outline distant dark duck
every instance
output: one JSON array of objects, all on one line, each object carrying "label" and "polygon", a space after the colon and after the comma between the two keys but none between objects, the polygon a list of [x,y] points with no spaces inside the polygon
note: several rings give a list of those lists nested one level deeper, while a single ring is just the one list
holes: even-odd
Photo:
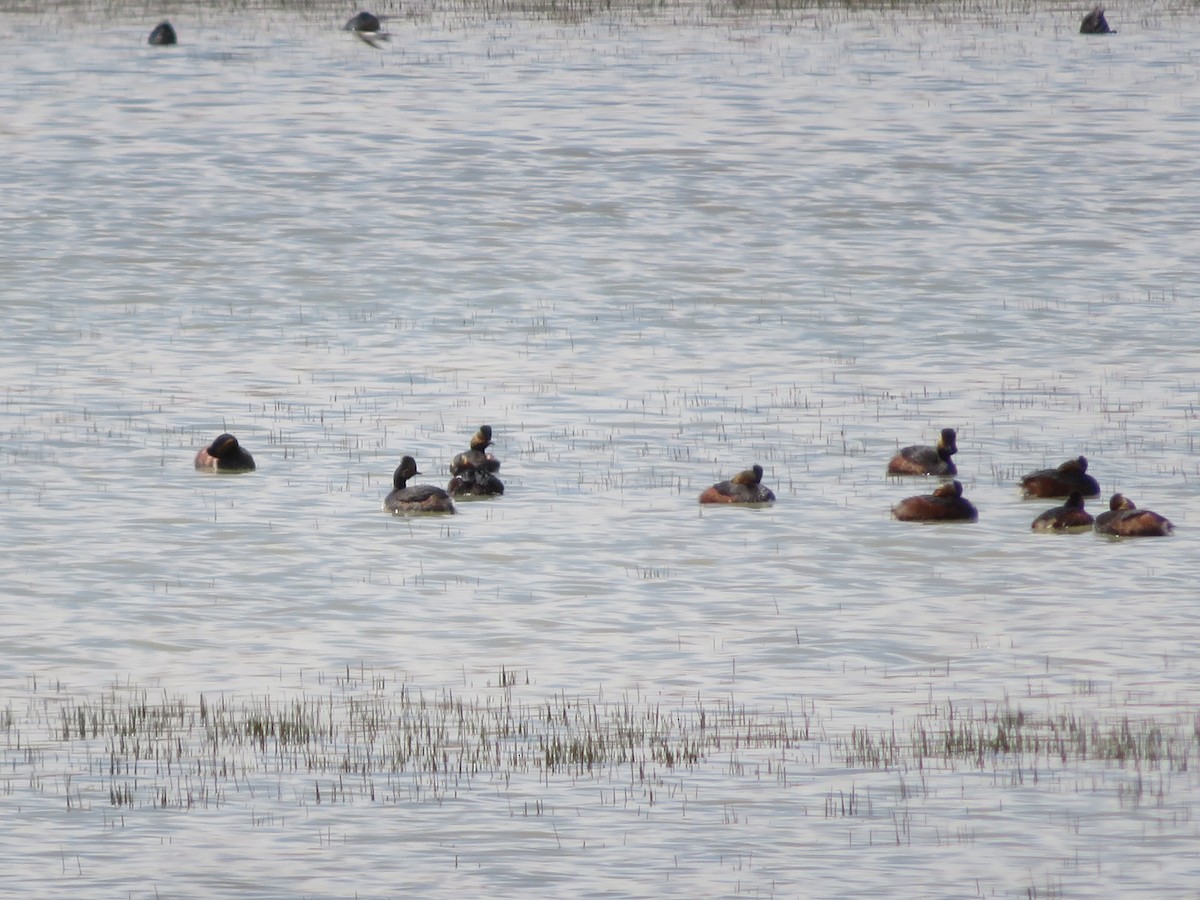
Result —
[{"label": "distant dark duck", "polygon": [[1116,33],[1110,27],[1105,18],[1104,11],[1101,7],[1096,6],[1082,19],[1080,30],[1080,34],[1105,34]]},{"label": "distant dark duck", "polygon": [[776,499],[773,491],[760,484],[764,469],[756,463],[750,469],[742,471],[728,480],[712,485],[701,494],[699,500],[700,504],[758,504],[773,503]]},{"label": "distant dark duck", "polygon": [[1117,493],[1110,498],[1109,511],[1096,516],[1094,527],[1095,531],[1101,534],[1126,537],[1165,536],[1170,535],[1174,528],[1173,524],[1164,517],[1152,511],[1138,509],[1133,502],[1121,494]]},{"label": "distant dark duck", "polygon": [[504,493],[504,485],[496,475],[501,465],[499,460],[487,450],[492,440],[492,429],[490,425],[482,425],[471,439],[469,450],[459,454],[453,459],[450,465],[451,480],[448,486],[449,493],[454,496],[479,496],[500,495]]},{"label": "distant dark duck", "polygon": [[1080,491],[1071,492],[1063,506],[1048,510],[1034,519],[1031,526],[1033,531],[1044,532],[1077,532],[1093,528],[1093,518],[1085,509],[1084,499]]},{"label": "distant dark duck", "polygon": [[419,473],[414,457],[404,456],[393,477],[393,489],[386,497],[383,504],[385,510],[394,514],[417,513],[455,513],[455,508],[449,494],[440,488],[430,485],[406,486],[409,479]]},{"label": "distant dark duck", "polygon": [[378,47],[378,41],[388,41],[388,35],[381,31],[382,24],[381,18],[367,11],[361,11],[356,15],[348,20],[343,27],[344,31],[352,32],[359,38],[373,47]]},{"label": "distant dark duck", "polygon": [[908,497],[893,507],[892,512],[895,518],[902,521],[976,521],[978,517],[977,509],[962,494],[962,484],[956,480],[949,483],[941,485],[930,495]]},{"label": "distant dark duck", "polygon": [[1021,479],[1021,489],[1024,497],[1048,498],[1067,497],[1071,493],[1077,491],[1084,497],[1098,496],[1100,492],[1099,483],[1091,476],[1087,474],[1088,462],[1084,455],[1077,458],[1065,461],[1056,468],[1038,470],[1028,474]]},{"label": "distant dark duck", "polygon": [[936,446],[915,445],[902,448],[889,462],[887,469],[888,475],[919,475],[952,476],[957,474],[957,469],[951,458],[957,451],[955,429],[946,428],[942,430]]},{"label": "distant dark duck", "polygon": [[163,21],[153,28],[148,39],[148,44],[155,46],[160,46],[175,45],[177,42],[177,36],[173,27],[169,21]]},{"label": "distant dark duck", "polygon": [[379,17],[367,11],[361,11],[347,21],[343,28],[346,31],[371,32],[379,32],[381,29],[381,21]]},{"label": "distant dark duck", "polygon": [[256,468],[252,455],[242,447],[233,435],[226,433],[220,435],[207,447],[199,451],[195,457],[194,464],[197,469],[213,469],[223,471],[250,471]]}]

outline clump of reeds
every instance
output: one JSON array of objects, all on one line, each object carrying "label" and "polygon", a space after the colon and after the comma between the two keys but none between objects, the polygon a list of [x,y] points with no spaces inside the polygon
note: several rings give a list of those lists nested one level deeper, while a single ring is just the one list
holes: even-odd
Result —
[{"label": "clump of reeds", "polygon": [[523,701],[514,698],[515,672],[500,669],[501,694],[468,698],[449,690],[426,692],[403,685],[391,692],[376,684],[341,682],[328,692],[280,698],[201,694],[194,700],[167,696],[152,700],[146,691],[114,687],[98,698],[59,695],[46,702],[35,722],[15,723],[7,710],[6,729],[31,763],[51,745],[77,747],[75,785],[97,778],[112,805],[203,806],[227,802],[231,793],[253,793],[279,774],[297,773],[313,777],[312,802],[329,802],[350,797],[440,796],[469,785],[475,777],[506,779],[533,774],[545,781],[560,775],[628,780],[632,783],[656,782],[665,771],[697,767],[713,753],[758,747],[787,748],[809,740],[808,715],[760,716],[724,701],[671,705],[627,698],[615,701],[567,695]]},{"label": "clump of reeds", "polygon": [[[670,774],[719,763],[732,778],[754,771],[794,772],[797,761],[834,758],[850,769],[901,772],[900,801],[919,794],[928,774],[962,768],[1009,773],[1009,783],[1037,782],[1041,772],[1097,762],[1129,769],[1138,776],[1130,796],[1138,800],[1143,769],[1165,774],[1188,771],[1200,737],[1200,721],[1193,712],[1170,718],[1124,714],[1110,718],[1069,711],[1033,712],[1007,702],[977,710],[946,704],[884,727],[861,723],[835,734],[814,721],[815,709],[759,712],[730,700],[665,700],[639,696],[611,699],[566,694],[535,696],[527,675],[521,688],[514,669],[501,667],[492,690],[471,698],[447,689],[423,690],[370,675],[322,680],[322,691],[256,696],[206,692],[192,698],[151,695],[135,687],[113,687],[97,697],[73,696],[62,690],[28,699],[23,716],[8,706],[0,717],[7,767],[28,769],[30,784],[58,778],[40,771],[47,761],[67,759],[67,805],[102,795],[114,806],[207,807],[265,793],[282,800],[284,782],[299,804],[439,799],[471,787],[477,779],[506,784],[515,779],[592,779],[655,788]],[[853,816],[872,809],[871,796],[831,790],[826,801],[826,816]]]},{"label": "clump of reeds", "polygon": [[965,763],[981,769],[1000,760],[1032,768],[1056,761],[1061,765],[1096,760],[1122,766],[1165,765],[1170,772],[1186,772],[1200,739],[1200,720],[1196,720],[1191,729],[1172,727],[1152,717],[1134,718],[1124,714],[1112,721],[1071,712],[1032,713],[1006,703],[977,712],[957,710],[951,703],[935,714],[919,717],[902,730],[853,727],[849,737],[835,739],[835,745],[848,766],[878,769],[905,767],[949,766]]}]

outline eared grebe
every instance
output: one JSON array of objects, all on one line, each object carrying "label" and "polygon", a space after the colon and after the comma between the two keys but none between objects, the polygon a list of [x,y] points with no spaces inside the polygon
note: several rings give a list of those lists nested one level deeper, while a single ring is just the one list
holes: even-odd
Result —
[{"label": "eared grebe", "polygon": [[957,451],[955,429],[946,428],[941,431],[937,446],[914,445],[902,448],[889,462],[887,469],[888,475],[919,475],[952,476],[957,474],[957,469],[951,458]]},{"label": "eared grebe", "polygon": [[978,517],[977,509],[962,495],[962,484],[956,480],[939,486],[932,494],[908,497],[893,507],[892,512],[895,518],[902,521],[975,521]]},{"label": "eared grebe", "polygon": [[224,471],[250,471],[256,468],[252,455],[242,447],[233,435],[226,433],[220,435],[207,447],[197,452],[194,462],[196,469],[210,469]]},{"label": "eared grebe", "polygon": [[1091,529],[1093,525],[1093,518],[1090,513],[1086,512],[1084,498],[1080,492],[1072,491],[1063,506],[1048,510],[1034,519],[1031,526],[1032,531],[1047,532],[1077,532]]},{"label": "eared grebe", "polygon": [[470,440],[470,449],[455,456],[450,465],[450,474],[456,475],[475,470],[485,470],[493,473],[498,471],[500,467],[500,461],[491,454],[486,452],[492,441],[492,429],[490,425],[482,425]]},{"label": "eared grebe", "polygon": [[483,424],[471,439],[469,450],[459,454],[453,459],[450,465],[451,480],[448,486],[449,493],[454,496],[490,496],[504,494],[504,485],[496,475],[500,467],[500,461],[486,450],[492,441],[492,427]]},{"label": "eared grebe", "polygon": [[381,30],[381,19],[377,16],[367,11],[361,11],[345,23],[343,30],[347,31],[377,33]]},{"label": "eared grebe", "polygon": [[386,497],[382,505],[385,510],[394,514],[419,513],[455,513],[455,508],[448,493],[437,486],[427,485],[406,486],[408,479],[420,473],[413,457],[405,456],[395,471],[393,478],[393,489]]},{"label": "eared grebe", "polygon": [[173,27],[170,22],[164,20],[152,29],[148,39],[148,44],[155,46],[167,46],[177,44],[177,36]]},{"label": "eared grebe", "polygon": [[1107,34],[1116,32],[1110,27],[1105,18],[1104,11],[1100,6],[1096,6],[1082,19],[1080,29],[1080,34]]},{"label": "eared grebe", "polygon": [[1138,509],[1133,502],[1118,492],[1111,497],[1108,511],[1096,517],[1094,525],[1095,531],[1101,534],[1126,537],[1165,536],[1172,534],[1174,526],[1169,520],[1153,511]]},{"label": "eared grebe", "polygon": [[1038,470],[1028,474],[1021,479],[1021,489],[1024,497],[1049,498],[1066,497],[1077,490],[1083,497],[1099,496],[1100,492],[1099,483],[1091,476],[1087,474],[1088,462],[1084,455],[1077,458],[1065,461],[1056,468]]},{"label": "eared grebe", "polygon": [[351,32],[362,41],[375,48],[379,48],[380,42],[389,40],[389,35],[382,30],[382,21],[380,17],[366,11],[361,11],[356,15],[348,20],[342,30]]},{"label": "eared grebe", "polygon": [[483,470],[477,470],[469,474],[462,474],[454,476],[449,482],[447,490],[452,496],[475,497],[503,495],[505,489],[502,481],[493,473]]},{"label": "eared grebe", "polygon": [[763,504],[775,502],[774,492],[760,484],[764,469],[756,463],[750,469],[742,471],[728,480],[712,485],[701,494],[699,500],[700,504]]}]

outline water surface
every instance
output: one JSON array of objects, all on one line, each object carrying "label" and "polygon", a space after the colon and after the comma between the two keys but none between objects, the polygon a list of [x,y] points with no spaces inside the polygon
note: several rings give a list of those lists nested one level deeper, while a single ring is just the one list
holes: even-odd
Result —
[{"label": "water surface", "polygon": [[[146,47],[157,11],[87,6],[0,13],[0,217],[0,453],[0,682],[5,712],[4,881],[14,893],[209,896],[573,895],[1186,894],[1198,873],[1193,769],[1171,762],[1015,756],[871,767],[835,749],[857,729],[897,729],[1009,703],[1033,713],[1153,722],[1195,749],[1196,444],[1200,118],[1196,21],[1187,9],[1146,3],[1111,12],[1117,36],[1078,36],[1079,10],[925,5],[887,11],[703,6],[557,11],[407,4],[395,9],[381,50],[339,31],[345,8],[169,8],[181,45]],[[215,776],[177,745],[197,775],[95,764],[124,754],[101,737],[63,739],[58,714],[77,705],[183,702],[194,722],[204,702],[325,703],[335,718],[364,697],[390,703],[402,690],[479,702],[629,704],[695,719],[702,703],[732,703],[756,721],[811,719],[806,740],[712,748],[699,764],[552,774],[506,765],[436,785],[383,766],[331,796],[332,770],[243,756],[244,777]],[[1052,504],[1019,500],[1019,475],[1085,453],[1106,496],[1117,489],[1177,524],[1171,540],[1121,542],[1030,534],[1029,521]],[[439,519],[392,519],[379,509],[401,455],[413,454],[433,484],[481,422],[492,424],[508,494]],[[915,527],[890,520],[891,504],[932,485],[882,475],[898,446],[932,441],[943,426],[958,428],[960,477],[982,516],[975,526]],[[698,492],[757,461],[780,500],[769,510],[700,509]],[[197,474],[191,456],[223,430],[236,433],[260,464],[252,476]]]}]

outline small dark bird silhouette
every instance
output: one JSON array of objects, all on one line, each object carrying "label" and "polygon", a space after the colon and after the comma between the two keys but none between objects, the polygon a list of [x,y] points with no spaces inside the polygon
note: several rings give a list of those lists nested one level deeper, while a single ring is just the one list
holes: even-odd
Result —
[{"label": "small dark bird silhouette", "polygon": [[379,42],[389,40],[389,35],[381,30],[382,26],[382,21],[380,17],[366,11],[360,11],[343,25],[343,30],[351,32],[362,41],[375,48],[379,48]]},{"label": "small dark bird silhouette", "polygon": [[256,467],[252,455],[242,447],[233,435],[226,433],[220,435],[208,446],[198,451],[193,462],[197,469],[228,471],[253,471]]},{"label": "small dark bird silhouette", "polygon": [[170,22],[164,20],[154,27],[149,36],[148,40],[148,44],[154,46],[165,46],[177,44],[177,36],[173,27]]},{"label": "small dark bird silhouette", "polygon": [[1116,32],[1110,27],[1105,18],[1104,11],[1101,7],[1096,6],[1082,19],[1080,30],[1080,34],[1107,34]]}]

